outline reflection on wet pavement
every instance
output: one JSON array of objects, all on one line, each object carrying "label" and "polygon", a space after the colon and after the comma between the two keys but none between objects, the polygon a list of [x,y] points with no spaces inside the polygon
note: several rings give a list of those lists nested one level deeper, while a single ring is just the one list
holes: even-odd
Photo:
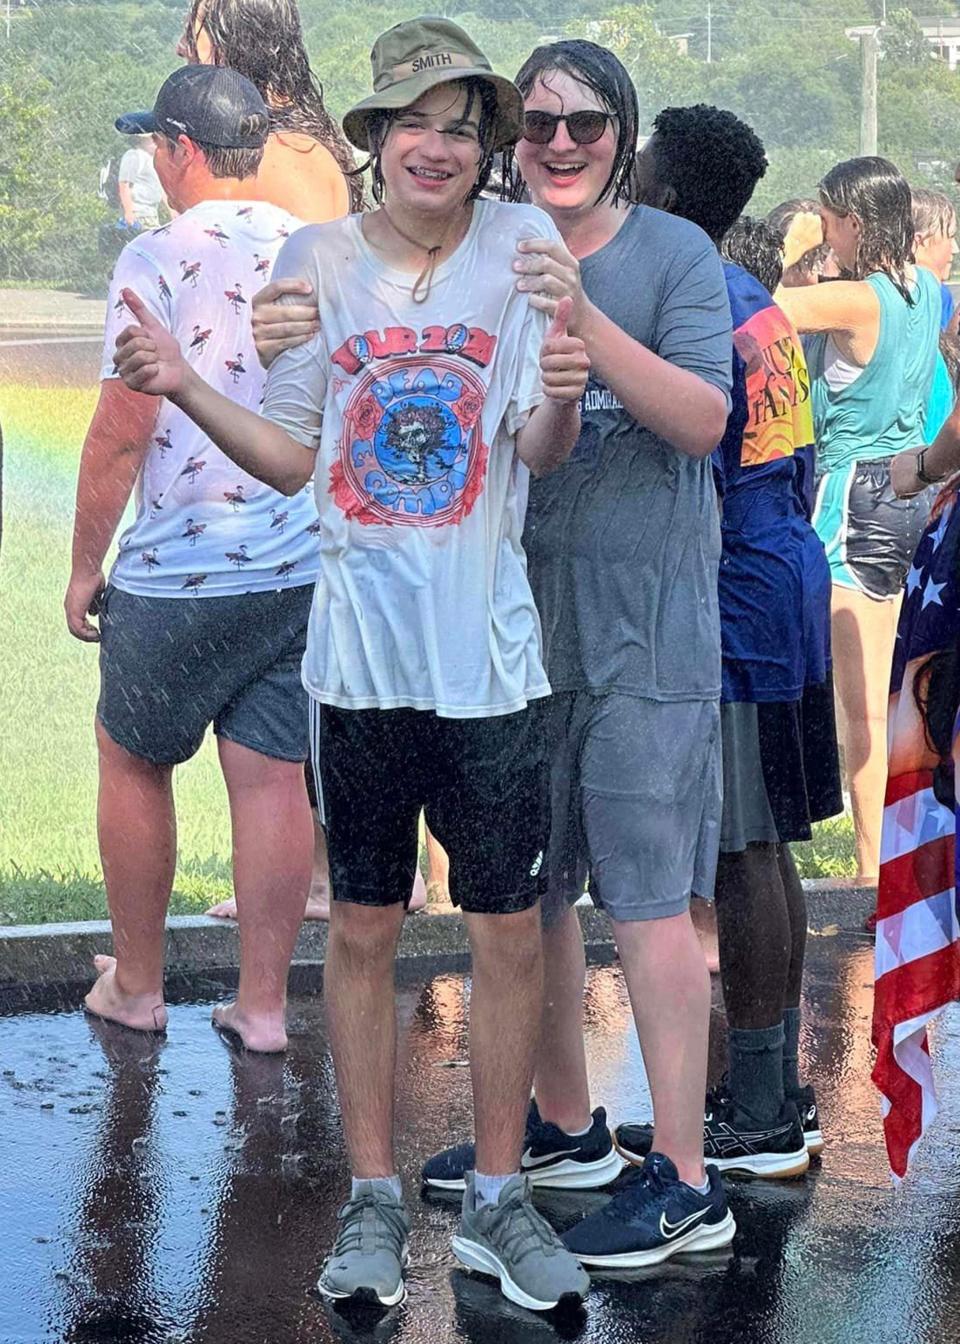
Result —
[{"label": "reflection on wet pavement", "polygon": [[[466,1135],[471,1123],[465,1025],[470,981],[454,974],[400,989],[401,1053],[397,1120],[401,1168],[413,1215],[412,1266],[406,1305],[381,1316],[328,1310],[311,1292],[347,1179],[320,997],[294,999],[292,1047],[286,1060],[236,1056],[210,1030],[208,1002],[173,1005],[167,1042],[156,1043],[85,1019],[75,1011],[3,1018],[0,1117],[4,1159],[0,1179],[0,1341],[135,1344],[304,1344],[330,1340],[523,1342],[558,1338],[637,1343],[858,1344],[862,1340],[939,1344],[960,1339],[960,1016],[950,1013],[934,1039],[944,1108],[904,1189],[891,1190],[881,1143],[876,1096],[869,1081],[870,944],[845,936],[811,940],[803,1049],[807,1077],[816,1084],[828,1145],[822,1163],[801,1183],[729,1183],[738,1232],[732,1254],[690,1258],[647,1271],[597,1278],[585,1312],[570,1318],[538,1317],[504,1301],[491,1282],[456,1270],[447,1242],[456,1218],[457,1200],[417,1198],[419,1165],[432,1151]],[[590,972],[588,999],[589,1054],[595,1103],[606,1105],[612,1121],[649,1115],[649,1100],[619,970],[607,966]],[[606,1199],[604,1194],[540,1192],[537,1202],[560,1229]],[[711,1058],[715,1077],[723,1068],[723,1020],[718,1010]]]}]

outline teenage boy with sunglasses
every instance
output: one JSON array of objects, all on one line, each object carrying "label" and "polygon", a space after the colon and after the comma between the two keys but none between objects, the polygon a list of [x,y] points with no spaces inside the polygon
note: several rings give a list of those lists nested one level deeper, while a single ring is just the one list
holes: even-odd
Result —
[{"label": "teenage boy with sunglasses", "polygon": [[520,540],[529,471],[547,472],[567,456],[577,437],[587,364],[582,342],[564,333],[564,307],[550,326],[514,287],[509,263],[521,239],[557,236],[541,212],[480,199],[496,149],[514,142],[523,107],[516,86],[497,76],[465,33],[443,19],[404,22],[377,40],[372,53],[375,94],[346,114],[345,133],[371,157],[378,211],[299,231],[280,255],[274,274],[307,278],[319,297],[319,329],[308,343],[276,360],[269,373],[261,419],[232,405],[194,377],[163,333],[147,320],[121,337],[117,363],[129,387],[171,398],[237,462],[290,494],[316,473],[321,565],[303,670],[310,698],[314,757],[325,809],[333,893],[325,991],[344,1130],[355,1181],[318,1288],[331,1299],[370,1294],[386,1305],[403,1298],[408,1226],[392,1147],[396,1042],[393,960],[416,862],[418,811],[451,856],[451,895],[463,908],[473,950],[471,1033],[477,1151],[454,1249],[464,1264],[498,1275],[504,1294],[528,1308],[545,1309],[587,1293],[588,1278],[532,1206],[518,1163],[540,1015],[542,968],[536,878],[546,838],[546,778],[541,717],[534,703],[550,693]]},{"label": "teenage boy with sunglasses", "polygon": [[[710,1004],[709,978],[688,909],[691,890],[712,891],[720,821],[720,638],[716,581],[721,539],[709,456],[723,435],[729,406],[732,349],[730,311],[717,250],[699,228],[658,211],[631,207],[628,196],[638,128],[637,93],[617,56],[590,42],[566,41],[536,49],[516,77],[526,102],[524,134],[507,166],[506,191],[517,201],[525,194],[552,217],[562,237],[524,240],[514,264],[519,289],[540,310],[573,301],[572,319],[592,358],[579,441],[568,463],[532,487],[524,539],[554,693],[545,725],[552,780],[550,845],[540,875],[544,923],[544,1010],[523,1162],[533,1183],[587,1188],[609,1182],[617,1167],[602,1107],[591,1113],[583,1033],[584,947],[574,906],[589,870],[591,896],[611,917],[651,1087],[657,1133],[641,1177],[601,1212],[570,1229],[563,1240],[586,1264],[643,1266],[685,1250],[725,1246],[735,1233],[717,1169],[704,1169],[702,1132]],[[454,1188],[468,1182],[480,1152],[466,1143],[430,1159],[423,1174],[429,1184]],[[271,328],[279,340],[301,338],[311,311],[305,307]],[[262,358],[272,346],[257,339]]]}]

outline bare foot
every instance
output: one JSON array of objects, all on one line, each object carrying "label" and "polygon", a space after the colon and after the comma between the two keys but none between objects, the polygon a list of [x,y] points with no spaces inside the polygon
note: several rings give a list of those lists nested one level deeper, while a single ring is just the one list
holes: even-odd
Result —
[{"label": "bare foot", "polygon": [[714,905],[697,897],[691,897],[691,917],[700,942],[708,972],[712,975],[718,974],[720,969],[716,912]]},{"label": "bare foot", "polygon": [[212,1012],[213,1025],[220,1030],[237,1039],[244,1049],[255,1053],[274,1054],[286,1050],[288,1042],[283,1018],[251,1018],[241,1012],[236,1002],[215,1005]]},{"label": "bare foot", "polygon": [[[318,920],[325,921],[329,920],[329,899],[326,895],[316,896],[311,892],[306,904],[304,916],[304,920]],[[217,904],[206,911],[207,915],[216,918],[228,920],[237,920],[237,906],[235,898],[231,898]]]},{"label": "bare foot", "polygon": [[136,995],[126,994],[116,983],[116,957],[104,955],[95,955],[94,964],[98,977],[84,1001],[86,1011],[98,1018],[140,1031],[154,1033],[165,1032],[167,1025],[167,1012],[163,999],[162,991]]}]

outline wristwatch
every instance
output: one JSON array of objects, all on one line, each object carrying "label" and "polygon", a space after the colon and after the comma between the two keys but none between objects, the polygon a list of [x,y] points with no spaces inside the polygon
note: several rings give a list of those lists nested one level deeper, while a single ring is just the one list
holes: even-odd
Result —
[{"label": "wristwatch", "polygon": [[925,485],[929,486],[941,483],[946,478],[943,476],[935,477],[931,477],[927,475],[924,468],[925,456],[930,445],[926,445],[917,452],[915,460],[915,469],[917,478]]}]

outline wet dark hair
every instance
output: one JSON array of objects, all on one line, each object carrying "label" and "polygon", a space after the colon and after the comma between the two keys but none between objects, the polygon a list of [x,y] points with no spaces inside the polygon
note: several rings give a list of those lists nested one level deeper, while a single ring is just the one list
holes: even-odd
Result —
[{"label": "wet dark hair", "polygon": [[869,156],[847,160],[838,164],[827,173],[818,188],[822,205],[841,216],[856,215],[862,227],[855,265],[850,275],[860,281],[876,271],[886,274],[909,305],[915,303],[906,280],[906,268],[913,260],[914,231],[911,192],[908,182],[893,163],[881,157]]},{"label": "wet dark hair", "polygon": [[322,86],[311,69],[304,43],[301,22],[296,0],[193,0],[186,21],[184,39],[192,60],[197,61],[195,33],[199,13],[202,9],[202,25],[212,44],[214,64],[234,68],[253,82],[269,108],[271,133],[284,131],[309,135],[330,151],[347,180],[352,211],[363,208],[363,189],[353,152],[338,125],[325,106]]},{"label": "wet dark hair", "polygon": [[[592,42],[577,39],[560,41],[536,48],[522,65],[514,81],[525,98],[531,92],[537,80],[554,71],[563,72],[592,91],[606,111],[616,116],[617,139],[611,171],[595,204],[611,199],[613,203],[629,200],[633,161],[639,128],[639,110],[635,88],[624,65],[612,52]],[[519,201],[526,198],[526,189],[512,149],[503,155],[503,200]]]},{"label": "wet dark hair", "polygon": [[[778,234],[783,241],[797,214],[804,213],[818,214],[820,210],[820,200],[813,198],[791,198],[774,207],[766,216],[766,221]],[[831,251],[830,245],[825,242],[807,251],[794,263],[792,269],[802,273],[819,275]]]},{"label": "wet dark hair", "polygon": [[952,761],[953,731],[960,703],[960,648],[956,642],[953,647],[934,654],[921,665],[915,676],[913,686],[913,698],[922,721],[927,745],[939,756],[939,764],[935,767],[933,783],[934,793],[939,802],[952,810],[956,804],[956,783]]},{"label": "wet dark hair", "polygon": [[[479,196],[489,182],[495,155],[495,136],[498,105],[496,87],[481,77],[472,76],[462,80],[449,82],[453,102],[462,88],[467,90],[467,101],[464,114],[468,118],[474,111],[477,101],[480,105],[478,132],[480,152],[476,181],[466,199],[473,200]],[[382,149],[392,122],[405,113],[409,108],[372,111],[367,120],[368,138],[371,150],[367,167],[371,169],[373,198],[379,205],[384,198],[385,186],[381,168]]]},{"label": "wet dark hair", "polygon": [[671,212],[697,223],[717,245],[742,212],[768,165],[763,145],[751,127],[730,112],[703,104],[667,108],[660,112],[653,122],[654,134],[649,145],[659,183],[672,188],[677,198]]},{"label": "wet dark hair", "polygon": [[766,221],[745,215],[740,217],[724,236],[720,247],[721,255],[740,266],[756,278],[772,294],[780,283],[784,266],[782,238]]}]

